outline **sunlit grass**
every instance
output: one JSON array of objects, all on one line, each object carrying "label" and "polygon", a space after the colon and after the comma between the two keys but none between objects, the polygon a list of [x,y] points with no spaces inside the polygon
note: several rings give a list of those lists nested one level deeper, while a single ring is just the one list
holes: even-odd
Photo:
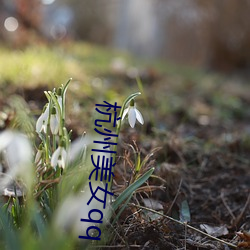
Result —
[{"label": "sunlit grass", "polygon": [[13,84],[26,86],[44,84],[48,84],[55,85],[57,81],[62,82],[69,78],[69,75],[75,78],[80,80],[84,80],[85,74],[84,69],[79,62],[79,61],[66,56],[62,49],[54,47],[36,46],[29,47],[25,49],[21,50],[15,50],[7,48],[0,46],[0,54],[1,58],[0,63],[0,83],[9,83]]},{"label": "sunlit grass", "polygon": [[132,68],[145,69],[148,67],[153,67],[160,73],[166,73],[171,75],[175,75],[181,73],[191,79],[203,76],[201,71],[191,67],[181,67],[174,64],[152,59],[140,58],[133,57],[127,53],[109,48],[105,48],[100,46],[79,42],[70,42],[65,44],[45,46],[47,45],[35,45],[22,49],[14,49],[1,45],[0,46],[0,84],[4,83],[8,83],[25,86],[30,85],[37,85],[44,84],[53,86],[58,82],[63,82],[70,77],[78,81],[86,82],[93,77],[105,75],[112,72],[111,66],[114,59],[117,58],[121,58],[124,62],[126,68]]},{"label": "sunlit grass", "polygon": [[[226,80],[224,76],[209,72],[190,66],[178,65],[165,61],[143,58],[137,58],[124,52],[91,44],[80,42],[69,42],[64,44],[45,46],[47,45],[33,45],[21,50],[12,49],[8,47],[0,46],[0,86],[14,85],[20,87],[35,87],[39,85],[45,85],[50,88],[71,77],[73,80],[69,99],[74,101],[73,105],[79,105],[80,108],[87,106],[95,101],[109,100],[116,100],[120,103],[126,95],[137,90],[136,80],[127,76],[127,71],[131,68],[137,69],[142,72],[142,78],[149,68],[160,78],[155,81],[142,79],[149,100],[153,98],[155,100],[150,108],[155,108],[158,117],[165,117],[168,121],[170,119],[165,115],[170,115],[176,112],[185,112],[189,116],[197,115],[192,110],[195,105],[196,109],[197,102],[192,102],[199,97],[199,102],[202,101],[209,105],[213,116],[222,119],[226,118],[230,119],[244,115],[244,109],[242,109],[242,104],[238,99],[231,91],[232,87],[227,88]],[[124,63],[124,70],[121,74],[116,72],[112,67],[112,63],[118,58]],[[168,100],[166,103],[161,100]],[[218,108],[216,112],[212,110]]]},{"label": "sunlit grass", "polygon": [[114,57],[118,56],[126,57],[125,60],[128,60],[128,56],[111,50],[83,43],[68,43],[70,44],[46,46],[45,45],[31,46],[21,50],[11,49],[0,45],[0,83],[9,83],[26,86],[28,85],[49,84],[52,86],[58,82],[62,82],[71,77],[76,80],[85,82],[92,76],[105,73],[110,70],[110,65]]}]

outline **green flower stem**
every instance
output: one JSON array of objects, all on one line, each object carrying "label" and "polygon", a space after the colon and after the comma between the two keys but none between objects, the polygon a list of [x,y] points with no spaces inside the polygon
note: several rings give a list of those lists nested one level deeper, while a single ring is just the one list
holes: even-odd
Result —
[{"label": "green flower stem", "polygon": [[[121,118],[118,123],[116,130],[116,134],[118,135],[115,140],[116,146],[115,144],[113,148],[115,152],[116,150],[117,152],[117,148],[118,140],[119,136],[122,122],[122,116],[124,112],[126,106],[130,101],[142,93],[138,92],[135,92],[137,93],[132,94],[126,98],[122,106],[119,116]],[[113,181],[113,177],[111,174],[111,180],[108,184],[108,187],[111,192],[112,190]],[[114,160],[116,157],[117,153],[113,153],[112,155]]]},{"label": "green flower stem", "polygon": [[48,92],[56,107],[58,112],[59,112],[59,125],[60,123],[59,128],[59,136],[62,136],[63,134],[63,129],[62,131],[64,120],[63,122],[62,112],[60,106],[54,93],[50,91]]},{"label": "green flower stem", "polygon": [[72,79],[73,78],[70,78],[67,83],[63,86],[62,93],[62,127],[66,126],[65,125],[64,122],[65,124],[65,107],[66,97],[66,93],[68,86]]},{"label": "green flower stem", "polygon": [[56,135],[52,135],[52,145],[53,153],[56,149]]},{"label": "green flower stem", "polygon": [[46,164],[49,164],[50,160],[50,149],[51,151],[50,144],[50,137],[48,132],[50,128],[50,117],[52,110],[52,102],[50,97],[49,96],[48,92],[44,91],[46,92],[44,92],[49,102],[48,104],[49,106],[49,114],[47,126],[46,130],[47,132],[45,134],[45,150],[46,160]]},{"label": "green flower stem", "polygon": [[64,149],[68,149],[70,145],[70,141],[71,142],[69,134],[66,128],[67,127],[63,127],[63,136],[65,143],[64,147],[66,148]]},{"label": "green flower stem", "polygon": [[[124,102],[121,109],[119,116],[121,118],[118,123],[118,125],[116,129],[116,133],[118,136],[115,141],[116,143],[118,142],[118,138],[120,133],[120,131],[122,120],[122,116],[124,112],[126,106],[130,101],[142,93],[138,92],[133,94],[132,94],[128,97],[127,98]],[[116,152],[117,146],[118,145],[114,145],[114,148]],[[113,155],[116,156],[116,153]]]}]

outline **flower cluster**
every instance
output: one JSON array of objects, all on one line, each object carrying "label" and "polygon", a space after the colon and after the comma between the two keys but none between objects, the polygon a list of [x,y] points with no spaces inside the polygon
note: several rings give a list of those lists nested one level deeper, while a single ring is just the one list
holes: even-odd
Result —
[{"label": "flower cluster", "polygon": [[69,146],[70,141],[68,132],[64,125],[65,117],[65,94],[70,80],[66,85],[52,91],[45,91],[45,94],[48,100],[43,109],[42,113],[38,119],[36,125],[36,130],[41,140],[41,142],[38,148],[35,158],[35,162],[37,166],[37,172],[40,177],[43,176],[46,171],[51,169],[52,166],[56,173],[58,169],[65,169],[67,162],[67,150]]},{"label": "flower cluster", "polygon": [[[33,152],[31,144],[27,136],[19,132],[15,132],[10,130],[6,130],[0,133],[0,160],[4,160],[6,172],[1,179],[0,186],[0,191],[6,187],[19,177],[22,179],[24,184],[28,187],[30,186],[33,180],[32,171],[30,171],[32,164],[32,156]],[[0,161],[0,167],[1,173],[3,167]]]},{"label": "flower cluster", "polygon": [[41,115],[38,119],[36,125],[36,131],[38,134],[42,132],[45,134],[47,133],[48,126],[49,127],[52,134],[54,135],[58,134],[60,125],[60,122],[62,118],[62,98],[60,92],[61,94],[61,88],[59,88],[58,94],[51,92],[50,93],[55,96],[53,97],[56,99],[52,99],[48,93],[50,92],[45,92],[47,97],[49,101],[44,107],[43,111]]}]

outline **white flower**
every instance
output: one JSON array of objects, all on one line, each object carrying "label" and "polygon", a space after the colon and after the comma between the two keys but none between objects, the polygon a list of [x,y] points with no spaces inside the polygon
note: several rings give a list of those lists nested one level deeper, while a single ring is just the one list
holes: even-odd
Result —
[{"label": "white flower", "polygon": [[67,157],[67,153],[64,147],[59,145],[59,146],[54,152],[51,158],[51,166],[54,168],[56,168],[57,164],[60,168],[64,169],[66,164]]},{"label": "white flower", "polygon": [[57,96],[57,100],[61,110],[62,112],[62,97],[63,96],[59,95]]},{"label": "white flower", "polygon": [[38,119],[36,125],[36,132],[39,133],[43,131],[44,131],[45,134],[47,131],[47,127],[49,116],[49,107],[48,103],[45,109],[41,115]]},{"label": "white flower", "polygon": [[7,165],[7,172],[4,179],[1,181],[0,189],[5,186],[14,179],[19,176],[24,180],[28,187],[33,180],[32,163],[32,148],[30,142],[27,137],[23,134],[7,130],[1,133],[0,133],[0,152],[2,152],[4,158]]},{"label": "white flower", "polygon": [[144,124],[144,121],[142,115],[139,110],[135,107],[134,100],[131,100],[130,105],[129,107],[125,109],[123,114],[122,119],[123,120],[128,113],[128,120],[131,127],[134,128],[136,120],[136,119],[142,124]]},{"label": "white flower", "polygon": [[[55,227],[55,229],[65,233],[71,233],[77,236],[82,235],[86,235],[87,228],[91,226],[100,226],[100,223],[87,222],[83,222],[79,219],[89,219],[89,212],[93,209],[100,210],[103,215],[103,219],[102,220],[104,224],[108,223],[111,216],[111,207],[108,198],[106,203],[107,207],[104,209],[102,203],[95,199],[94,198],[88,206],[87,203],[92,195],[89,188],[89,183],[87,182],[82,188],[80,193],[76,195],[74,194],[69,194],[62,202],[58,207],[56,211],[55,216],[53,219],[53,224]],[[92,182],[91,184],[94,191],[99,187],[104,188],[104,184],[101,182]],[[91,215],[91,220],[100,220],[100,213],[94,211]],[[104,192],[97,193],[98,199],[104,200]]]},{"label": "white flower", "polygon": [[58,113],[55,107],[53,107],[52,110],[50,118],[50,126],[51,132],[54,136],[55,135],[58,133],[59,129],[59,120]]}]

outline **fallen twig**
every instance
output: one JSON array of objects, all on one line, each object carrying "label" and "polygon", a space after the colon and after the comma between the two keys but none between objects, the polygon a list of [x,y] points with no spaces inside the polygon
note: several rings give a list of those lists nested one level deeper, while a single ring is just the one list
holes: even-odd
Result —
[{"label": "fallen twig", "polygon": [[237,248],[237,246],[233,244],[220,239],[210,235],[202,231],[187,224],[187,222],[182,222],[172,218],[172,217],[165,215],[152,209],[139,205],[133,203],[127,204],[131,206],[132,206],[149,211],[162,216],[166,218],[179,224],[183,225],[183,226],[198,232],[212,239],[220,242],[234,248]]}]

